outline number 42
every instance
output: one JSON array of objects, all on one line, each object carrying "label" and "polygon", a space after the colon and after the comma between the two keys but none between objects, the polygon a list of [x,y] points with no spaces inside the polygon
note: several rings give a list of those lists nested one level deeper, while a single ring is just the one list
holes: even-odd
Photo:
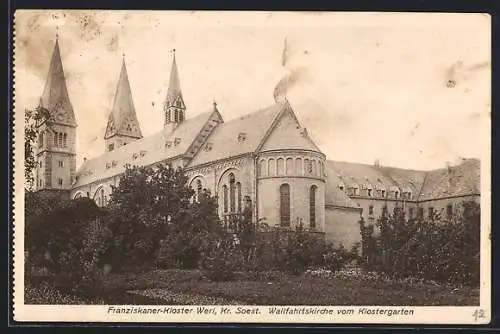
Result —
[{"label": "number 42", "polygon": [[477,321],[479,320],[477,319],[484,319],[485,317],[485,313],[483,309],[478,309],[480,310],[475,310],[472,315],[473,315],[473,316],[476,322]]}]

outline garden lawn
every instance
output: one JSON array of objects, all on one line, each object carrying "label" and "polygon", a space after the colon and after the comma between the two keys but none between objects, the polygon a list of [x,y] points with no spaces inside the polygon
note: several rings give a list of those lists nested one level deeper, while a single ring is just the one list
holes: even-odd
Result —
[{"label": "garden lawn", "polygon": [[455,288],[430,284],[414,284],[392,283],[381,280],[368,280],[356,277],[350,278],[334,278],[298,277],[282,275],[266,279],[260,278],[243,277],[236,281],[224,282],[211,282],[203,278],[199,271],[168,270],[156,270],[142,273],[114,275],[108,279],[103,288],[118,291],[132,291],[146,295],[152,298],[164,299],[165,304],[176,302],[165,297],[171,295],[186,297],[182,299],[182,304],[199,304],[201,300],[206,300],[216,304],[218,299],[223,304],[233,301],[250,305],[334,305],[415,306],[472,306],[479,305],[479,288]]}]

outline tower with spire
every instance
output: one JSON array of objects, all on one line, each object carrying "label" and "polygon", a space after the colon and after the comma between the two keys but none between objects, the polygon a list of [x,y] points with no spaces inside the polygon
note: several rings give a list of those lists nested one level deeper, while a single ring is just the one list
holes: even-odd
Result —
[{"label": "tower with spire", "polygon": [[112,108],[109,114],[108,121],[104,138],[105,140],[105,151],[109,152],[132,141],[142,138],[142,134],[135,110],[124,56],[123,56],[121,69],[115,94]]},{"label": "tower with spire", "polygon": [[176,62],[175,53],[175,49],[172,50],[173,58],[167,95],[163,105],[164,117],[164,126],[167,131],[172,131],[180,124],[185,120],[186,107],[184,102],[180,85],[180,81]]},{"label": "tower with spire", "polygon": [[36,145],[36,159],[37,165],[35,178],[36,184],[35,190],[61,194],[69,194],[74,178],[76,167],[76,130],[77,126],[72,104],[69,97],[60,52],[58,35],[56,39],[43,92],[39,102],[39,107],[48,111],[49,118],[38,125],[39,133]]}]

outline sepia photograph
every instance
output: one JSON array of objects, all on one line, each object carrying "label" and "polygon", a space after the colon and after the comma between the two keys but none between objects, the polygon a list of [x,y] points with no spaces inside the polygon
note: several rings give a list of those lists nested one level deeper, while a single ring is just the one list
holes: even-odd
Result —
[{"label": "sepia photograph", "polygon": [[14,319],[21,321],[247,322],[488,323],[490,315],[490,201],[491,51],[490,16],[481,14],[414,13],[149,11],[73,10],[22,10],[15,13],[14,63],[15,101]]}]

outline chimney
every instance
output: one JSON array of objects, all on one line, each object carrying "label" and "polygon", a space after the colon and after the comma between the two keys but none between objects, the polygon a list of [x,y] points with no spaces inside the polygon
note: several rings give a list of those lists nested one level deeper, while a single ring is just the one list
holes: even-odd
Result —
[{"label": "chimney", "polygon": [[452,162],[448,161],[446,162],[446,166],[448,173],[451,173],[451,163]]},{"label": "chimney", "polygon": [[375,158],[374,166],[378,168],[380,167],[380,162],[378,158],[376,160]]},{"label": "chimney", "polygon": [[86,162],[87,160],[86,156],[85,158],[84,156],[83,161]]}]

